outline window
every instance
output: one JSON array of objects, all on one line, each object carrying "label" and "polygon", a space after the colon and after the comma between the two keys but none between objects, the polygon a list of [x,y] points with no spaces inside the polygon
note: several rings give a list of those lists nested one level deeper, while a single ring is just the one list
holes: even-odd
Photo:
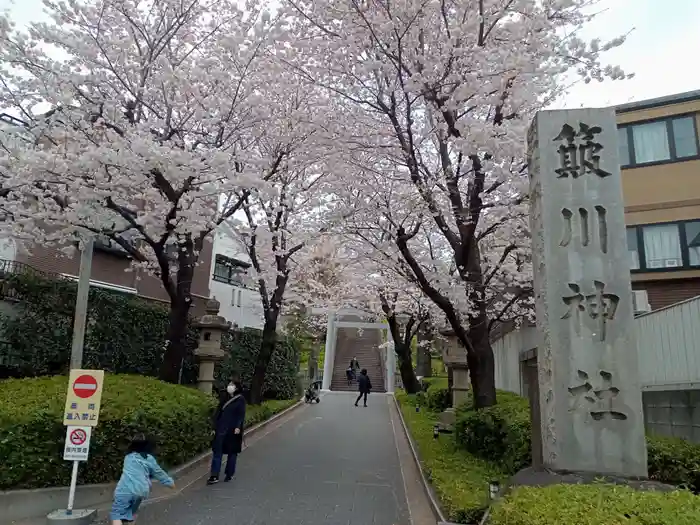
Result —
[{"label": "window", "polygon": [[648,271],[696,268],[700,267],[700,220],[627,227],[627,241],[630,265],[631,271]]},{"label": "window", "polygon": [[242,291],[239,289],[233,289],[232,296],[231,304],[232,306],[241,307],[241,297]]},{"label": "window", "polygon": [[622,166],[630,166],[654,163],[676,161],[698,156],[698,143],[695,116],[691,115],[657,120],[645,123],[625,125],[618,128],[620,162]]},{"label": "window", "polygon": [[213,279],[217,281],[229,284],[237,284],[245,287],[246,276],[246,272],[250,265],[242,261],[226,257],[222,255],[216,255],[213,275]]},{"label": "window", "polygon": [[636,270],[640,269],[639,247],[636,228],[627,228],[627,242],[629,258],[630,268],[632,270]]},{"label": "window", "polygon": [[693,221],[685,224],[685,231],[688,249],[689,263],[690,266],[700,266],[700,221]]},{"label": "window", "polygon": [[678,267],[682,266],[681,244],[680,239],[679,229],[677,224],[646,226],[642,228],[646,267],[650,269],[659,268]]}]

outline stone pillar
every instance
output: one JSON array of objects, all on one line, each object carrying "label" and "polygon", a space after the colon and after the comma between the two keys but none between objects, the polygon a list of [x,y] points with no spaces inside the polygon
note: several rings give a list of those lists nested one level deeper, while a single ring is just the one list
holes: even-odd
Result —
[{"label": "stone pillar", "polygon": [[637,477],[647,477],[647,462],[634,326],[629,257],[627,250],[624,208],[618,156],[616,119],[613,109],[539,111],[528,133],[534,280],[537,326],[542,341],[538,351],[538,374],[543,465],[555,471],[574,471]]},{"label": "stone pillar", "polygon": [[452,406],[455,408],[469,400],[471,387],[470,386],[469,370],[466,365],[459,363],[455,363],[451,365],[453,375],[452,396]]},{"label": "stone pillar", "polygon": [[385,363],[386,392],[394,394],[395,388],[396,357],[396,353],[393,339],[390,330],[387,330],[387,336],[390,343],[387,346],[385,354]]},{"label": "stone pillar", "polygon": [[328,316],[326,336],[324,362],[324,372],[322,382],[322,390],[330,390],[333,372],[334,362],[334,354],[333,350],[336,336],[335,323],[336,315],[334,311],[329,311]]},{"label": "stone pillar", "polygon": [[199,363],[198,385],[198,389],[203,392],[210,394],[213,386],[215,369],[216,364],[224,359],[225,355],[221,347],[222,339],[222,335],[230,329],[231,324],[222,317],[218,315],[220,304],[214,297],[206,303],[206,313],[202,317],[195,321],[194,326],[200,330],[199,344],[194,353]]}]

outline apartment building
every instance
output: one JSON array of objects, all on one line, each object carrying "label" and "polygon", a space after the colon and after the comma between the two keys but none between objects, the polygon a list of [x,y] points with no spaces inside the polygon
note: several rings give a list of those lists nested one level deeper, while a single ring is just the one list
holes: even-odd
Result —
[{"label": "apartment building", "polygon": [[263,312],[260,298],[256,283],[248,276],[248,271],[251,267],[250,259],[230,225],[225,221],[216,229],[213,240],[213,256],[211,260],[210,280],[209,285],[211,296],[217,299],[221,305],[219,314],[229,321],[242,328],[248,327],[262,329],[264,322]]},{"label": "apartment building", "polygon": [[637,311],[655,310],[700,295],[700,145],[698,133],[700,126],[700,90],[616,106],[620,158],[627,230],[627,237],[631,275]]}]

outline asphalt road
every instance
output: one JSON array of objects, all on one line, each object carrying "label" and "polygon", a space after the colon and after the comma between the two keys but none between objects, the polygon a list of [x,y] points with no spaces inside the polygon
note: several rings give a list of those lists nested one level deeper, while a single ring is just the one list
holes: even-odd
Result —
[{"label": "asphalt road", "polygon": [[207,487],[203,478],[175,497],[148,505],[140,513],[138,522],[156,525],[227,525],[409,525],[409,519],[403,480],[386,396],[380,394],[370,395],[368,408],[353,406],[354,394],[332,393],[323,396],[320,404],[308,406],[296,411],[288,420],[251,444],[239,457],[237,473],[233,481]]}]

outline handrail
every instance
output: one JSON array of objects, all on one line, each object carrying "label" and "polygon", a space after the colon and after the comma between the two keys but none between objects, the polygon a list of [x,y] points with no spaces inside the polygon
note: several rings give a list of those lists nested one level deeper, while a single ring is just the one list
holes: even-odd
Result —
[{"label": "handrail", "polygon": [[0,279],[3,274],[27,274],[59,280],[66,280],[66,277],[56,272],[49,272],[42,270],[40,270],[26,263],[15,261],[14,260],[0,259]]}]

